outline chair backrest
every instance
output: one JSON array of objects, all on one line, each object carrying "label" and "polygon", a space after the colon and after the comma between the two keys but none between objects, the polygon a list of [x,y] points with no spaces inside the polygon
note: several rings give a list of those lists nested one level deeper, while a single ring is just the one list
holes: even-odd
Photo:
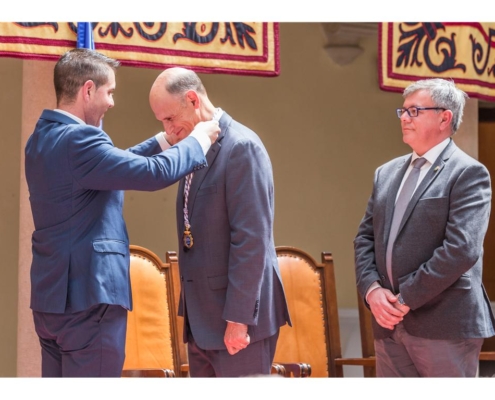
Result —
[{"label": "chair backrest", "polygon": [[[126,355],[123,376],[133,376],[134,372],[127,372],[131,370],[148,370],[153,369],[171,371],[179,371],[180,367],[175,324],[175,319],[171,314],[177,311],[170,309],[170,304],[174,304],[173,298],[174,294],[170,276],[170,264],[162,262],[158,256],[151,251],[140,246],[130,245],[130,274],[133,302],[133,311],[128,313],[126,345]],[[167,372],[166,376],[174,376]],[[176,377],[181,374],[175,372]]]},{"label": "chair backrest", "polygon": [[280,246],[276,248],[278,261],[292,322],[292,328],[286,325],[281,328],[274,360],[275,363],[308,363],[311,368],[311,377],[343,377],[343,367],[335,364],[335,359],[341,358],[341,348],[337,301],[333,259],[331,253],[322,252],[322,263],[318,262],[307,253],[294,247]]}]

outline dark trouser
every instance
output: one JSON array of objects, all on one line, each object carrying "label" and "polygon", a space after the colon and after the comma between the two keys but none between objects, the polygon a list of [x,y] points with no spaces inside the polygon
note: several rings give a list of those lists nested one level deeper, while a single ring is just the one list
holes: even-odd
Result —
[{"label": "dark trouser", "polygon": [[407,333],[401,322],[395,328],[392,336],[382,340],[375,340],[375,344],[377,376],[382,377],[475,377],[479,366],[479,355],[484,339],[433,340],[412,336]]},{"label": "dark trouser", "polygon": [[125,357],[125,348],[127,317],[127,310],[117,305],[100,304],[81,312],[60,314],[37,312],[33,310],[33,315],[36,333],[38,334],[42,350],[42,377],[120,377]]},{"label": "dark trouser", "polygon": [[271,367],[274,356],[279,333],[278,331],[276,334],[263,340],[251,343],[244,349],[234,355],[230,355],[227,350],[204,350],[198,347],[191,334],[188,334],[188,345],[189,373],[191,377],[241,377],[267,375],[271,374]]}]

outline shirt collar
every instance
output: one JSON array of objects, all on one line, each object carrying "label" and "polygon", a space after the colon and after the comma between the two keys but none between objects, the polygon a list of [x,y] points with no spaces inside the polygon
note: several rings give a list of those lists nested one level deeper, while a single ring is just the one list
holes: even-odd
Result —
[{"label": "shirt collar", "polygon": [[[452,138],[449,137],[432,148],[425,153],[422,157],[426,159],[430,164],[433,164],[437,159],[442,152],[447,146]],[[413,151],[411,162],[411,163],[416,159],[420,157],[417,153]]]},{"label": "shirt collar", "polygon": [[58,112],[67,116],[73,119],[79,123],[79,124],[86,125],[86,124],[83,120],[76,116],[64,110],[58,109],[54,109],[55,112]]}]

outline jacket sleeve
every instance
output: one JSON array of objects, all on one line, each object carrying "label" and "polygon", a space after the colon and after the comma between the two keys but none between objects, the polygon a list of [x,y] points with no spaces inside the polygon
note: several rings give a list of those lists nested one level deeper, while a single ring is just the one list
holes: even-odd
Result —
[{"label": "jacket sleeve", "polygon": [[250,325],[257,325],[258,314],[257,309],[260,300],[261,288],[267,266],[266,256],[270,253],[267,247],[272,243],[273,213],[273,191],[272,168],[269,158],[264,149],[253,141],[241,140],[234,145],[230,154],[226,173],[227,199],[227,209],[231,232],[229,258],[228,283],[225,306],[222,317],[226,320],[243,323]]},{"label": "jacket sleeve", "polygon": [[356,281],[359,294],[364,300],[367,291],[373,282],[381,280],[377,269],[375,255],[375,240],[373,219],[375,191],[379,174],[379,169],[375,173],[373,190],[368,202],[365,214],[360,223],[357,234],[354,240],[355,263]]},{"label": "jacket sleeve", "polygon": [[[194,137],[189,137],[165,151],[149,157],[145,157],[130,151],[123,150],[115,147],[107,134],[97,128],[89,126],[70,125],[67,132],[70,136],[67,154],[74,178],[82,188],[97,190],[137,190],[152,191],[164,188],[173,184],[192,171],[206,166],[206,160],[199,143]],[[144,152],[157,144],[156,139],[152,138],[133,148],[134,151]]]}]

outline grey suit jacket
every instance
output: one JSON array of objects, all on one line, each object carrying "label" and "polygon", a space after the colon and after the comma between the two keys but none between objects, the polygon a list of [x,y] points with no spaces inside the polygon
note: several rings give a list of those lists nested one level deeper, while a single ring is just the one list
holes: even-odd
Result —
[{"label": "grey suit jacket", "polygon": [[184,230],[184,179],[180,182],[177,199],[177,225],[179,241],[179,260],[182,288],[178,315],[187,316],[194,338],[199,347],[209,350],[226,349],[223,339],[227,320],[247,324],[252,342],[274,335],[280,327],[290,320],[276,255],[273,236],[274,194],[272,167],[269,157],[259,137],[251,130],[235,121],[225,111],[219,122],[221,130],[217,142],[213,144],[206,156],[208,167],[196,172],[193,176],[189,198],[189,217],[194,243],[191,249],[184,251],[182,238]]},{"label": "grey suit jacket", "polygon": [[[494,325],[495,321],[482,281],[483,240],[487,229],[491,203],[491,187],[489,173],[484,166],[463,152],[451,141],[432,166],[413,195],[400,226],[392,254],[394,286],[411,309],[402,322],[410,335],[432,339],[484,338],[495,335]],[[374,281],[379,281],[384,288],[393,289],[386,273],[385,255],[396,195],[411,158],[409,154],[393,160],[378,168],[375,173],[373,191],[354,242],[357,287],[363,299],[367,290]],[[373,318],[373,330],[376,340],[392,335],[392,331],[380,327]]]}]

